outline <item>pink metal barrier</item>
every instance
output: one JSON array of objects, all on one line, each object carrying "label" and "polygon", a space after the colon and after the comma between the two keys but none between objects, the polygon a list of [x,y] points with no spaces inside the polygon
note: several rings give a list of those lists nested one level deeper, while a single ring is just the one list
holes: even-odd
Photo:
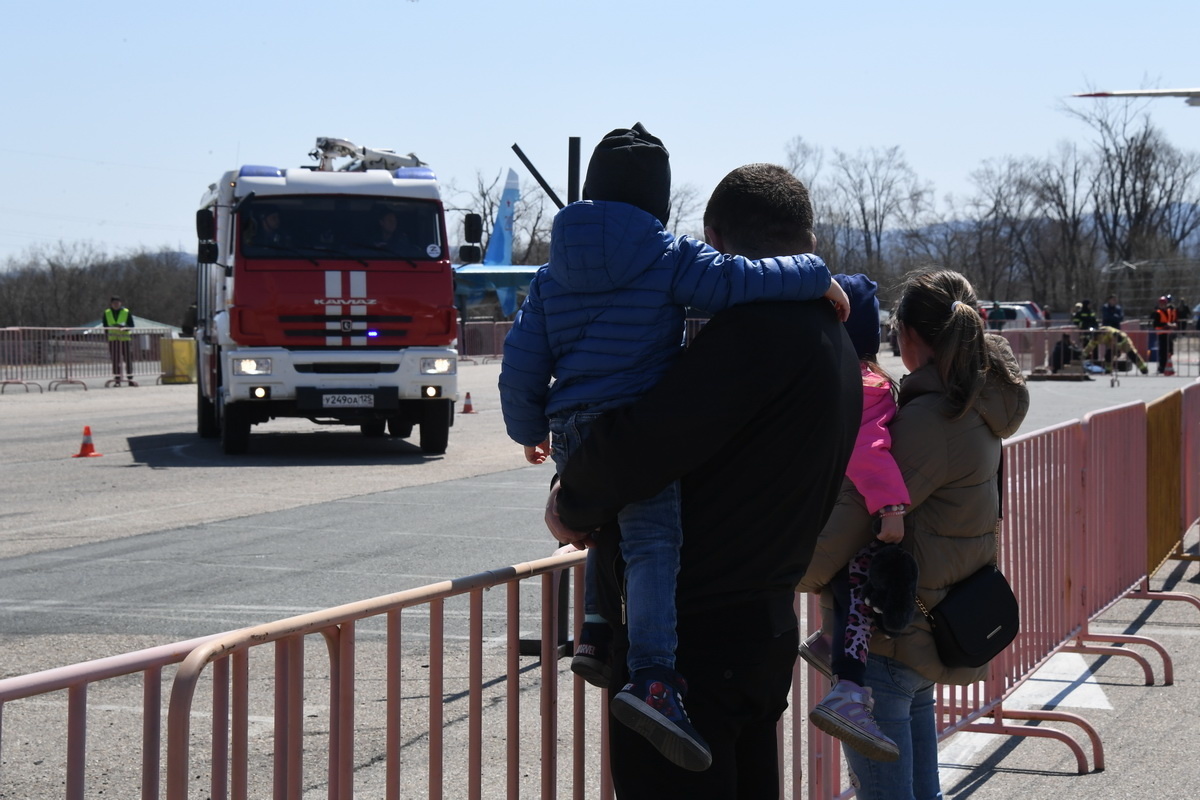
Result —
[{"label": "pink metal barrier", "polygon": [[1182,422],[1183,466],[1181,475],[1184,513],[1185,530],[1200,521],[1200,381],[1184,389],[1182,393]]},{"label": "pink metal barrier", "polygon": [[[568,672],[564,656],[561,575],[574,572],[575,633],[581,623],[583,553],[570,553],[189,642],[0,681],[0,746],[9,757],[13,748],[3,734],[23,724],[20,700],[66,690],[66,798],[80,798],[98,770],[113,796],[135,796],[115,786],[114,765],[97,770],[87,744],[89,698],[129,689],[122,677],[142,674],[143,711],[139,717],[141,757],[132,778],[144,798],[159,797],[162,668],[177,663],[167,717],[165,795],[173,800],[202,792],[216,799],[272,796],[295,799],[321,786],[329,798],[372,797],[595,796],[612,798],[604,740],[608,722],[604,697]],[[1158,643],[1145,637],[1094,635],[1088,623],[1121,598],[1172,599],[1170,592],[1149,592],[1146,565],[1146,454],[1155,444],[1147,439],[1146,407],[1136,402],[1013,439],[1005,446],[1005,517],[1001,532],[1000,562],[1022,605],[1022,630],[1011,647],[993,661],[987,680],[968,687],[943,687],[938,699],[941,737],[964,731],[1052,738],[1072,750],[1081,771],[1104,768],[1104,751],[1096,730],[1081,716],[1057,711],[1011,709],[1004,702],[1055,653],[1066,651],[1133,657],[1153,683],[1151,664],[1129,645],[1150,647],[1164,659],[1164,683],[1171,683],[1171,659]],[[823,800],[847,795],[837,742],[811,729],[806,716],[827,688],[798,661],[794,675],[792,712],[780,722],[780,770],[785,796]],[[1200,383],[1184,392],[1183,451],[1194,468],[1200,432]],[[526,662],[521,631],[536,629],[536,661]],[[524,612],[523,582],[535,579],[538,609]],[[798,597],[797,613],[819,625],[815,598],[808,598],[806,614]],[[2,786],[13,787],[13,758],[6,757]],[[1196,490],[1196,469],[1181,480],[1184,493]],[[361,662],[372,655],[385,667],[365,668]],[[42,739],[55,725],[43,722],[35,728]],[[571,680],[571,692],[559,692],[562,680]]]},{"label": "pink metal barrier", "polygon": [[1155,649],[1163,659],[1165,685],[1173,683],[1173,665],[1164,647],[1149,638],[1123,635],[1098,635],[1089,630],[1088,623],[1118,601],[1131,596],[1148,580],[1146,510],[1147,505],[1146,456],[1148,451],[1145,404],[1133,403],[1085,415],[1082,426],[1086,443],[1084,504],[1081,509],[1083,524],[1077,547],[1083,555],[1082,570],[1074,570],[1067,578],[1082,587],[1082,630],[1074,643],[1064,646],[1063,650],[1099,655],[1114,655],[1132,658],[1142,666],[1147,685],[1153,685],[1153,673],[1148,661],[1134,650],[1109,645],[1141,644]]},{"label": "pink metal barrier", "polygon": [[[481,797],[503,783],[512,798],[520,793],[552,799],[558,791],[560,746],[582,747],[589,734],[582,709],[576,713],[567,745],[560,745],[558,727],[560,667],[555,632],[558,628],[557,571],[583,565],[584,553],[572,553],[308,614],[215,637],[192,651],[175,676],[168,716],[167,798],[177,800],[188,797],[193,772],[191,727],[196,689],[206,668],[212,664],[211,798],[265,797],[268,781],[274,797],[299,798],[306,782],[305,765],[311,759],[324,760],[329,798],[352,798],[361,771],[355,769],[355,732],[365,726],[384,730],[382,753],[367,757],[383,761],[383,775],[366,794],[396,800],[401,797]],[[375,616],[385,620],[386,686],[381,689],[385,703],[370,720],[355,720],[364,705],[356,696],[356,644],[358,628]],[[265,754],[251,751],[248,732],[252,706],[250,660],[253,649],[274,645],[274,742]],[[315,680],[328,683],[327,733],[307,729],[304,701],[306,638],[317,634],[324,638],[328,663]],[[540,576],[541,596],[540,667],[532,681],[520,666],[521,580]],[[447,675],[446,603],[453,598],[466,598],[469,633],[466,663],[457,663],[453,677]],[[404,635],[403,611],[419,606],[428,608],[428,675],[415,676],[402,657],[416,655]],[[505,644],[485,653],[484,591],[505,585]],[[540,700],[540,738],[534,748],[523,748],[521,698],[534,691]],[[427,696],[427,719],[418,718],[413,733],[401,724],[416,709],[407,694]],[[401,753],[405,747],[424,755],[424,770],[409,773]],[[447,684],[453,681],[467,700],[465,711],[453,707]],[[452,769],[444,769],[447,749],[459,756]],[[270,755],[274,768],[250,769]],[[467,722],[448,726],[447,712]],[[535,786],[521,784],[529,774],[538,776]],[[485,738],[483,725],[490,718],[494,726]],[[579,769],[586,751],[575,750]]]},{"label": "pink metal barrier", "polygon": [[[112,364],[106,330],[102,328],[0,328],[0,393],[12,385],[22,385],[28,392],[30,386],[54,390],[65,385],[77,385],[86,389],[88,380],[94,382],[113,378]],[[164,338],[171,339],[171,330],[162,328],[146,328],[132,330],[129,351],[135,379],[155,381],[162,373],[161,343]]]},{"label": "pink metal barrier", "polygon": [[[0,721],[7,704],[24,699],[66,692],[65,791],[63,796],[69,800],[81,800],[85,795],[86,768],[88,763],[87,736],[88,692],[93,685],[137,675],[142,677],[143,701],[141,716],[141,797],[145,800],[158,799],[160,782],[161,694],[162,668],[178,663],[207,638],[198,638],[177,643],[84,663],[0,680]],[[5,775],[4,785],[10,793],[14,784],[11,775]],[[29,797],[36,796],[31,789],[10,795]],[[134,797],[133,791],[123,796]],[[4,763],[13,764],[9,757]]]},{"label": "pink metal barrier", "polygon": [[[1073,346],[1082,349],[1085,341],[1085,333],[1073,327],[1057,327],[1042,329],[1004,329],[1001,333],[1010,344],[1023,370],[1028,374],[1039,368],[1051,369],[1054,347],[1066,336]],[[1172,362],[1174,373],[1179,376],[1200,376],[1200,331],[1186,331],[1173,334],[1174,352]],[[1152,331],[1137,330],[1136,325],[1127,324],[1125,332],[1149,367],[1151,377],[1157,372],[1156,360],[1151,357]],[[1093,356],[1093,362],[1101,363],[1104,356],[1104,347]],[[1124,374],[1132,378],[1142,378],[1135,368]]]}]

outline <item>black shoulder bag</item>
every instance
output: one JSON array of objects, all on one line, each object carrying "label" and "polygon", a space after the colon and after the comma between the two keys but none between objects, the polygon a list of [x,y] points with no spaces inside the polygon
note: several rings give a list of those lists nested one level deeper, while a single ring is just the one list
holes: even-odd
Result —
[{"label": "black shoulder bag", "polygon": [[[940,660],[948,667],[979,667],[988,663],[1013,641],[1019,629],[1019,606],[1008,582],[993,561],[953,586],[944,598],[930,611],[917,597],[916,604],[929,622]],[[999,493],[1002,500],[1004,490],[1002,478],[1003,455],[998,473]],[[1000,522],[998,516],[996,536],[998,551]]]}]

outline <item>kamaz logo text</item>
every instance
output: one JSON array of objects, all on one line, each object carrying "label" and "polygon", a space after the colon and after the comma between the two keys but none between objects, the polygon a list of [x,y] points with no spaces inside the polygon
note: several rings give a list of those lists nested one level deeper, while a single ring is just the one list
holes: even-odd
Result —
[{"label": "kamaz logo text", "polygon": [[335,298],[320,298],[314,299],[314,303],[320,305],[345,305],[352,306],[377,304],[378,300],[367,298],[356,298],[347,299]]}]

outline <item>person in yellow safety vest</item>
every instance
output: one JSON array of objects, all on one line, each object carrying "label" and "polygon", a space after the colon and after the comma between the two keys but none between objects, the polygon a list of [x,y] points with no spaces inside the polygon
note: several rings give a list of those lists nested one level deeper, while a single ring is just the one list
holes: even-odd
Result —
[{"label": "person in yellow safety vest", "polygon": [[1128,354],[1143,375],[1148,373],[1148,368],[1130,339],[1125,333],[1116,328],[1108,326],[1103,326],[1090,330],[1091,337],[1083,352],[1084,359],[1090,359],[1101,344],[1106,348],[1105,373],[1110,375],[1112,371],[1112,365],[1111,361],[1113,352]]},{"label": "person in yellow safety vest", "polygon": [[134,326],[133,316],[130,310],[123,306],[122,298],[113,296],[103,314],[103,323],[107,331],[108,343],[113,370],[113,382],[115,386],[120,386],[123,362],[128,386],[138,386],[133,379],[133,368],[131,356],[131,345],[132,335],[130,331]]}]

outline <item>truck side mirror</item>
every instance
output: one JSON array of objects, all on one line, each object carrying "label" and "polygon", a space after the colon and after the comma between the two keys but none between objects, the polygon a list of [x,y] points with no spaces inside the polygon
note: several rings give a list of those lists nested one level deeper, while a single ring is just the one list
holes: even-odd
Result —
[{"label": "truck side mirror", "polygon": [[470,213],[464,216],[464,229],[466,241],[472,243],[479,243],[482,241],[483,225],[481,214]]},{"label": "truck side mirror", "polygon": [[459,259],[460,263],[466,264],[477,263],[482,260],[481,249],[478,245],[462,245],[459,249]]},{"label": "truck side mirror", "polygon": [[196,229],[198,239],[202,241],[210,241],[215,240],[215,218],[212,209],[201,209],[196,212]]},{"label": "truck side mirror", "polygon": [[201,241],[198,246],[197,259],[198,263],[204,264],[209,263],[216,263],[218,256],[218,247],[216,243],[211,241]]}]

